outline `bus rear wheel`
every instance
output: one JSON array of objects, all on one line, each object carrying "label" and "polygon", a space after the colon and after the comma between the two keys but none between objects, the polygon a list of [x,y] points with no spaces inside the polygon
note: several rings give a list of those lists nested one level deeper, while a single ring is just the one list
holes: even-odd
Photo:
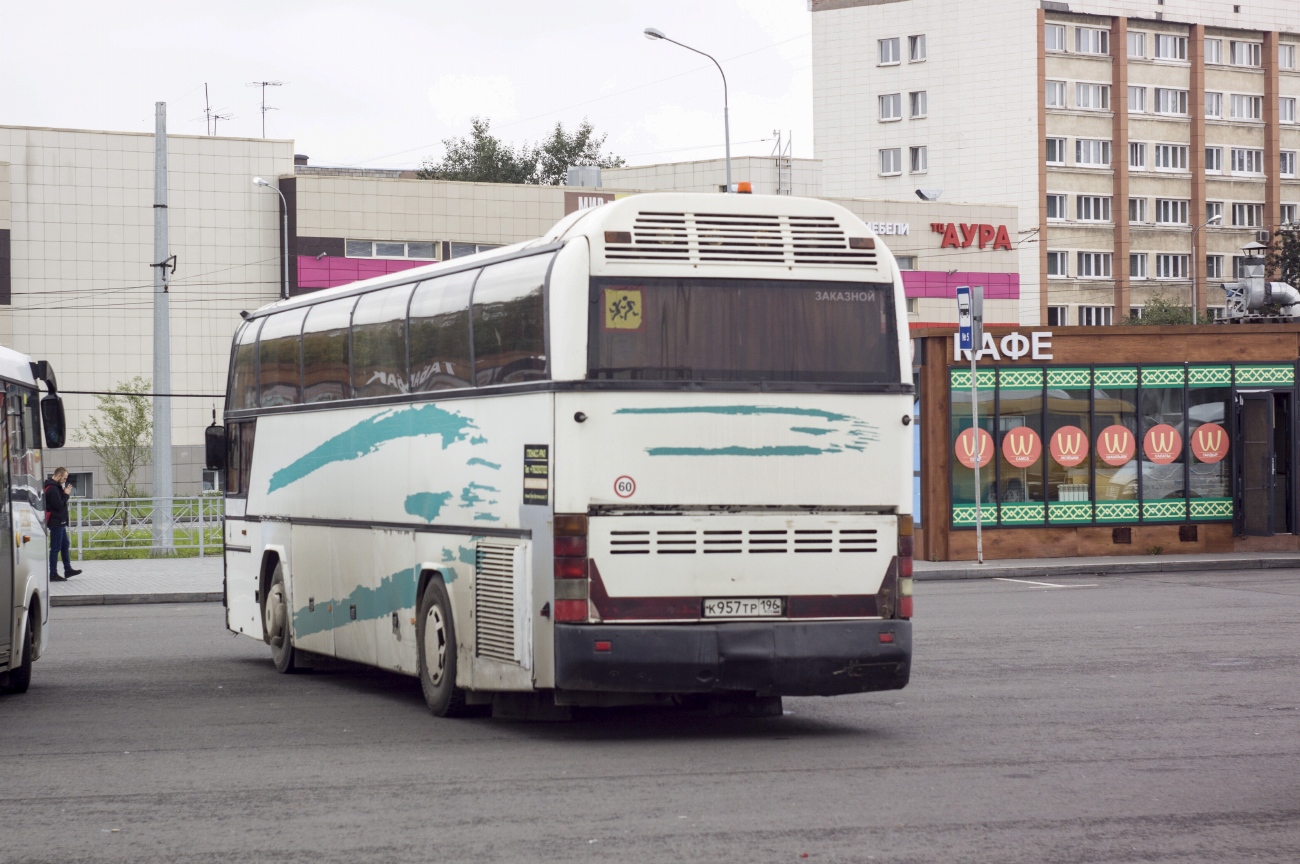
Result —
[{"label": "bus rear wheel", "polygon": [[417,632],[419,675],[425,700],[432,713],[441,717],[459,717],[469,713],[464,690],[455,686],[457,667],[457,658],[455,630],[448,593],[440,579],[434,578],[427,584],[420,599]]},{"label": "bus rear wheel", "polygon": [[284,674],[292,673],[295,668],[295,652],[291,641],[288,601],[284,580],[282,562],[277,562],[263,602],[263,625],[266,638],[272,649],[272,657],[276,670]]},{"label": "bus rear wheel", "polygon": [[28,620],[21,650],[21,660],[19,665],[10,669],[0,686],[0,692],[16,694],[26,693],[29,688],[31,680],[34,649],[34,634],[36,623],[34,611]]}]

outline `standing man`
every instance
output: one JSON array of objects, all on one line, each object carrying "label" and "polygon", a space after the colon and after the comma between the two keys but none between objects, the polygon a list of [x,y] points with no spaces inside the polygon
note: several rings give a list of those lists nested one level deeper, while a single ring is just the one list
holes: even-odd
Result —
[{"label": "standing man", "polygon": [[[70,562],[70,542],[68,532],[68,502],[70,495],[70,487],[67,469],[59,466],[46,482],[44,489],[44,499],[47,523],[50,532],[49,561],[49,577],[51,581],[61,581],[81,573],[81,570],[73,569]],[[60,552],[63,560],[64,576],[58,576],[57,565]]]}]

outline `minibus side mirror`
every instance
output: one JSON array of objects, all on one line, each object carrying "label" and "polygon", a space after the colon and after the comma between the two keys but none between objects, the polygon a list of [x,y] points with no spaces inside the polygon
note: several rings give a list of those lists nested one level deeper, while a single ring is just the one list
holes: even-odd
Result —
[{"label": "minibus side mirror", "polygon": [[66,441],[66,426],[64,406],[61,397],[53,393],[49,393],[40,400],[40,410],[46,447],[55,449],[64,447]]},{"label": "minibus side mirror", "polygon": [[225,427],[213,424],[205,429],[205,453],[206,469],[211,470],[224,471],[227,466],[227,435]]}]

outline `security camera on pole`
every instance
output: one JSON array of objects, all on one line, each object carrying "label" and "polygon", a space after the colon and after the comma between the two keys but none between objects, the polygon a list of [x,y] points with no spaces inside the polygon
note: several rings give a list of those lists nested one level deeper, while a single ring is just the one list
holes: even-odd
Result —
[{"label": "security camera on pole", "polygon": [[959,317],[959,349],[970,351],[971,371],[971,404],[975,510],[976,548],[978,565],[984,563],[982,548],[982,520],[981,505],[982,491],[980,473],[982,458],[982,440],[979,433],[977,357],[983,343],[982,316],[983,286],[961,286],[956,289]]}]

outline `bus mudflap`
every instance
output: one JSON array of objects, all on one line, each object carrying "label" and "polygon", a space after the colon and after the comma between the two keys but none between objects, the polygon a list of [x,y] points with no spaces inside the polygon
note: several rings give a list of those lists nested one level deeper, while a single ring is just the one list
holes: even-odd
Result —
[{"label": "bus mudflap", "polygon": [[785,696],[825,696],[904,688],[910,678],[911,622],[875,619],[846,621],[737,622],[687,625],[659,624],[562,624],[555,627],[555,685],[560,690],[637,693],[699,693],[738,691]]}]

